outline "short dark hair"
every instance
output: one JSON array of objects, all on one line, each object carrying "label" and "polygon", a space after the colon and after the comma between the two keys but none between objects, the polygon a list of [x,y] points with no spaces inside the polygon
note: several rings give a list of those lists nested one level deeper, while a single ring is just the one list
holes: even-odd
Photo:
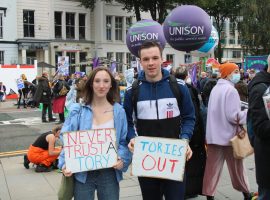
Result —
[{"label": "short dark hair", "polygon": [[105,71],[109,74],[111,81],[112,86],[109,91],[107,95],[107,99],[112,106],[116,101],[117,97],[117,83],[112,74],[106,67],[98,67],[93,70],[89,76],[84,87],[84,100],[86,104],[90,105],[92,102],[94,94],[93,87],[94,77],[95,79],[96,74],[100,71]]},{"label": "short dark hair", "polygon": [[186,67],[178,67],[175,71],[175,77],[179,79],[185,80],[188,75],[188,71],[187,71]]},{"label": "short dark hair", "polygon": [[138,54],[141,59],[141,50],[144,49],[148,49],[154,47],[158,47],[160,52],[161,58],[162,56],[162,54],[163,50],[160,45],[160,44],[154,41],[146,41],[148,42],[144,42],[140,47],[138,53]]}]

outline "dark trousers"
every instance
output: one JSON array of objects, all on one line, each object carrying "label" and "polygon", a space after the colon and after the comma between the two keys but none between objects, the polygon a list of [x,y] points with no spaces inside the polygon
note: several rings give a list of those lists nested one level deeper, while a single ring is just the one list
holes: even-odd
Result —
[{"label": "dark trousers", "polygon": [[163,195],[165,198],[165,200],[184,200],[185,190],[185,180],[182,182],[170,180],[154,178],[140,177],[138,177],[139,182],[143,198],[143,200],[163,200]]},{"label": "dark trousers", "polygon": [[65,120],[64,113],[59,113],[59,116],[60,122],[64,122]]},{"label": "dark trousers", "polygon": [[52,107],[51,103],[45,103],[47,104],[43,103],[42,116],[42,120],[46,120],[46,116],[47,110],[48,108],[48,116],[49,120],[53,118],[52,113]]},{"label": "dark trousers", "polygon": [[27,94],[21,90],[18,90],[19,94],[19,98],[17,103],[17,107],[20,108],[21,102],[21,100],[23,100],[23,104],[24,108],[28,107],[26,105],[25,99]]}]

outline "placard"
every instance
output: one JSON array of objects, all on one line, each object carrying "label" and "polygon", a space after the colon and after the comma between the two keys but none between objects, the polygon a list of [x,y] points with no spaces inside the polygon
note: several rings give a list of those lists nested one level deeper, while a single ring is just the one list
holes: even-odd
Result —
[{"label": "placard", "polygon": [[66,167],[68,169],[73,173],[100,169],[113,167],[117,161],[117,157],[116,136],[115,129],[93,129],[93,130],[66,132],[63,135],[64,146]]},{"label": "placard", "polygon": [[174,180],[179,181],[183,181],[185,165],[186,160],[187,142],[186,140],[165,138],[151,137],[139,136],[135,138],[134,153],[132,163],[132,175],[139,176],[160,178]]}]

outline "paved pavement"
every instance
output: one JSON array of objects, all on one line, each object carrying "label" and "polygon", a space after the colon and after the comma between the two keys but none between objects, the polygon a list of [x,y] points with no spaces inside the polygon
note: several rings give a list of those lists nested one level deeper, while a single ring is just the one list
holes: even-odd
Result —
[{"label": "paved pavement", "polygon": [[[57,192],[60,185],[61,178],[61,174],[56,171],[45,173],[36,173],[31,165],[30,169],[25,169],[23,165],[23,156],[15,156],[13,157],[4,157],[0,158],[0,200],[57,200]],[[215,196],[217,200],[240,200],[244,198],[241,193],[233,189],[231,183],[227,168],[225,163],[221,179],[219,184],[217,193]],[[124,174],[124,180],[120,184],[120,200],[140,200],[142,199],[138,182],[136,177],[130,175],[130,171]],[[254,160],[253,155],[244,160],[248,175],[251,191],[257,191],[257,185],[255,179],[255,173]],[[206,198],[200,195],[199,197],[190,200],[205,200]],[[0,112],[6,109],[4,105],[0,102]],[[9,102],[6,102],[6,108]]]}]

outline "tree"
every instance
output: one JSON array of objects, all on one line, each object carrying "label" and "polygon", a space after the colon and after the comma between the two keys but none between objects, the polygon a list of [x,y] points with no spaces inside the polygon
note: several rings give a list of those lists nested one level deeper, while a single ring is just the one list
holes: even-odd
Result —
[{"label": "tree", "polygon": [[[229,18],[231,23],[235,24],[236,23],[239,16],[240,11],[242,7],[242,2],[245,0],[198,0],[196,4],[206,11],[208,14],[214,18],[215,23],[218,34],[221,36],[221,32],[223,31],[224,25],[225,20]],[[222,53],[222,51],[221,40],[226,38],[220,38],[218,45],[217,52],[217,57],[219,62],[221,63]]]},{"label": "tree", "polygon": [[269,53],[270,47],[270,4],[269,0],[246,0],[243,6],[242,14],[243,20],[239,23],[239,27],[242,41],[245,52],[244,53],[255,55],[265,55]]}]

